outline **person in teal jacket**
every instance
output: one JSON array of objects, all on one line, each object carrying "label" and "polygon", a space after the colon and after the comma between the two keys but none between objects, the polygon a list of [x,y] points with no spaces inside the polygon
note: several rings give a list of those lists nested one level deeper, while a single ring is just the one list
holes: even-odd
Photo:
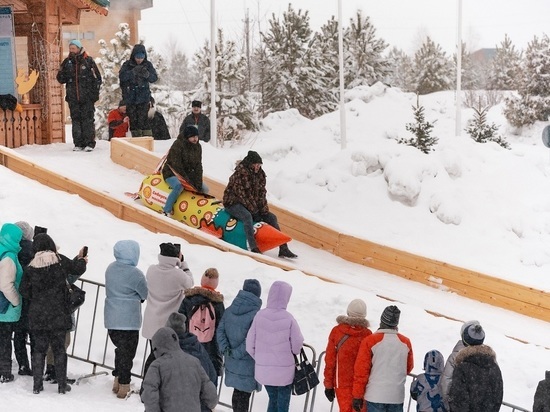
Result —
[{"label": "person in teal jacket", "polygon": [[0,292],[2,292],[4,298],[8,300],[9,304],[6,312],[0,315],[0,383],[10,382],[14,380],[14,376],[11,372],[12,364],[12,345],[11,338],[21,314],[22,300],[18,290],[23,274],[23,270],[18,260],[18,254],[21,249],[20,244],[22,236],[22,230],[14,224],[6,223],[0,228]]}]

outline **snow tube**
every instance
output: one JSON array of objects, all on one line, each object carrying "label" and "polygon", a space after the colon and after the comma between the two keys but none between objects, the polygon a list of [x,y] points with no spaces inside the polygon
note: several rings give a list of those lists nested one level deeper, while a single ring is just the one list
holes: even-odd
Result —
[{"label": "snow tube", "polygon": [[[184,190],[177,199],[174,205],[172,218],[187,225],[206,232],[242,248],[247,250],[247,243],[243,224],[230,216],[225,210],[221,202],[211,195]],[[141,200],[146,207],[161,213],[171,188],[164,180],[161,174],[154,174],[146,177],[142,182],[139,192]],[[256,241],[259,250],[264,252],[288,242],[292,239],[265,222],[256,222],[254,228]]]}]

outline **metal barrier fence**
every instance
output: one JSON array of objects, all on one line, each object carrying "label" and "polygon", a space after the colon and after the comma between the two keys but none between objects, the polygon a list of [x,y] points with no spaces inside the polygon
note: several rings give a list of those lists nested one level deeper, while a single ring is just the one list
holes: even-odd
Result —
[{"label": "metal barrier fence", "polygon": [[[86,291],[86,301],[76,313],[76,327],[71,344],[68,350],[68,357],[93,365],[91,373],[81,376],[77,380],[77,384],[83,379],[99,375],[108,375],[107,371],[98,371],[99,367],[110,371],[114,370],[114,347],[110,341],[103,323],[103,304],[105,297],[105,288],[104,284],[84,279],[79,279],[81,288]],[[291,410],[297,411],[298,404],[303,412],[314,412],[316,407],[316,401],[324,403],[323,409],[316,409],[320,411],[329,408],[330,412],[337,408],[334,402],[328,407],[328,401],[324,398],[323,387],[322,383],[321,384],[303,396],[293,396],[291,402]],[[132,371],[132,376],[143,379],[145,362],[149,354],[149,345],[147,340],[141,336]],[[308,358],[316,370],[322,382],[323,369],[325,353],[323,350],[318,357],[315,348],[307,344],[303,346],[309,351]],[[231,389],[224,386],[222,375],[218,386],[219,404],[231,410],[231,401],[225,401],[221,399],[228,395],[227,391]],[[405,403],[407,412],[411,412],[416,410],[415,402],[410,397],[408,389],[412,380],[416,375],[410,374],[407,378]],[[501,410],[515,412],[530,412],[529,410],[503,401]],[[265,391],[252,394],[249,412],[254,410],[255,399],[259,396],[266,397]],[[317,399],[318,390],[321,394],[321,400]]]}]

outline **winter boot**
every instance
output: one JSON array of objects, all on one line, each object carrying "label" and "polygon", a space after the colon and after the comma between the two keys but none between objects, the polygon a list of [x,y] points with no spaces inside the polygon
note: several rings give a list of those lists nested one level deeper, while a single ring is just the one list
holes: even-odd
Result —
[{"label": "winter boot", "polygon": [[5,373],[0,374],[0,383],[5,383],[12,382],[14,379],[14,375],[10,373],[7,372]]},{"label": "winter boot", "polygon": [[116,394],[118,393],[120,387],[118,377],[115,376],[112,388],[112,392]]},{"label": "winter boot", "polygon": [[58,386],[58,393],[61,394],[66,394],[66,393],[71,391],[71,386],[66,383],[59,383]]},{"label": "winter boot", "polygon": [[287,244],[280,245],[278,257],[287,258],[293,259],[298,257],[299,256],[295,254],[289,249]]},{"label": "winter boot", "polygon": [[251,251],[251,252],[259,254],[263,254],[262,253],[259,249],[260,248],[254,247],[256,248],[252,248]]},{"label": "winter boot", "polygon": [[49,365],[49,363],[46,367],[46,371],[44,375],[44,381],[51,381],[56,380],[56,375],[55,366],[53,365]]},{"label": "winter boot", "polygon": [[29,364],[25,365],[19,366],[18,375],[27,376],[31,376],[33,375],[32,371],[28,365]]},{"label": "winter boot", "polygon": [[119,389],[117,393],[117,398],[121,399],[125,399],[128,394],[128,393],[130,390],[130,384],[119,384]]}]

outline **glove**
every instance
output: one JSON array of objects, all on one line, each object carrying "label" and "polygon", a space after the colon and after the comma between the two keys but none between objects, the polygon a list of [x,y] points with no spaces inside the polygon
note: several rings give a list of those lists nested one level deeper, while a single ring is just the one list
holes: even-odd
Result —
[{"label": "glove", "polygon": [[325,391],[325,395],[329,402],[333,402],[335,398],[335,390],[332,388],[326,388]]},{"label": "glove", "polygon": [[353,410],[357,412],[360,412],[363,406],[363,399],[353,399],[352,404]]},{"label": "glove", "polygon": [[141,65],[137,65],[133,70],[135,76],[145,78],[149,77],[149,72],[145,66]]}]

